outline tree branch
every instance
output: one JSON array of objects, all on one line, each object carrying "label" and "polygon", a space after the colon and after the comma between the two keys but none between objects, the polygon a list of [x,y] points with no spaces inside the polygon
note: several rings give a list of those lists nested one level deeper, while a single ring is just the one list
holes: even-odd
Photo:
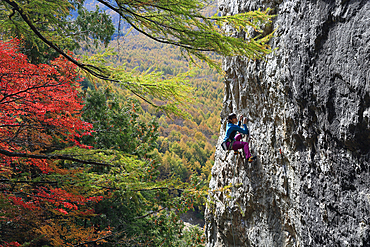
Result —
[{"label": "tree branch", "polygon": [[[21,90],[17,92],[10,94],[3,94],[3,98],[0,100],[0,104],[7,104],[15,101],[22,98],[24,97],[20,97],[16,99],[3,102],[5,98],[10,98],[16,96],[20,94],[27,93],[30,91],[42,88],[55,87],[62,85],[60,84],[62,83],[52,84],[46,84],[46,83],[39,86],[35,86],[29,87],[23,90]],[[2,90],[0,91],[4,91],[6,90]]]},{"label": "tree branch", "polygon": [[122,9],[129,13],[137,18],[141,18],[153,23],[164,28],[166,28],[174,30],[178,32],[184,32],[184,30],[175,29],[174,27],[168,26],[155,21],[145,17],[137,14],[122,6],[118,6],[120,7],[118,9],[112,6],[108,3],[102,0],[98,0],[98,3],[99,2],[115,11],[131,25],[134,29],[148,37],[158,42],[178,46],[186,49],[198,51],[216,51],[212,49],[207,49],[195,48],[184,43],[172,41],[170,40],[165,40],[158,38],[155,37],[144,31],[138,27],[124,15],[122,14],[120,10]]},{"label": "tree branch", "polygon": [[38,159],[57,160],[67,160],[76,162],[84,164],[98,165],[101,166],[110,167],[113,165],[90,160],[84,160],[75,158],[71,156],[65,155],[42,155],[23,153],[19,153],[11,152],[6,150],[0,149],[0,154],[2,154],[9,157],[18,157],[31,158]]},{"label": "tree branch", "polygon": [[40,184],[56,184],[59,182],[55,181],[37,181],[39,182],[31,181],[14,181],[7,179],[0,179],[0,183],[5,183],[9,182],[10,183],[25,183]]},{"label": "tree branch", "polygon": [[[159,190],[167,190],[172,191],[177,190],[179,193],[179,191],[182,192],[185,190],[183,189],[177,188],[161,187],[155,187],[151,188],[136,189],[132,190],[127,190],[125,191],[136,192],[146,191]],[[100,186],[102,185],[94,185],[104,189],[116,190],[120,190],[120,188],[114,187]]]},{"label": "tree branch", "polygon": [[[64,57],[71,62],[76,65],[80,68],[86,71],[96,77],[100,79],[106,80],[109,79],[106,75],[104,75],[102,70],[101,69],[97,67],[92,65],[79,63],[78,61],[73,58],[69,56],[56,45],[43,36],[37,29],[33,24],[31,21],[16,2],[9,0],[2,0],[4,1],[13,7],[13,11],[17,11],[26,23],[36,35],[38,37],[45,43]],[[97,72],[93,70],[97,70],[99,72]]]},{"label": "tree branch", "polygon": [[163,208],[162,208],[156,211],[151,212],[141,216],[136,217],[133,219],[141,219],[153,214],[156,213],[160,212],[168,208],[165,207]]},{"label": "tree branch", "polygon": [[107,236],[103,237],[102,237],[98,239],[89,241],[75,245],[72,247],[84,246],[89,244],[98,242],[98,241],[106,239],[115,235],[113,234]]},{"label": "tree branch", "polygon": [[[96,78],[108,81],[120,83],[119,80],[109,78],[109,76],[105,75],[101,68],[88,64],[83,64],[79,62],[73,58],[68,55],[63,51],[56,45],[43,36],[32,23],[28,16],[24,14],[22,9],[20,8],[18,4],[10,0],[2,0],[4,1],[13,7],[13,11],[17,11],[21,16],[22,18],[35,34],[38,37],[45,43],[68,60],[83,70],[87,72]],[[159,107],[134,91],[128,87],[125,87],[138,97],[155,107]],[[159,42],[165,43],[167,42],[162,41],[151,36],[148,36]],[[115,8],[111,6],[115,11]],[[179,45],[174,43],[173,43],[175,45]]]}]

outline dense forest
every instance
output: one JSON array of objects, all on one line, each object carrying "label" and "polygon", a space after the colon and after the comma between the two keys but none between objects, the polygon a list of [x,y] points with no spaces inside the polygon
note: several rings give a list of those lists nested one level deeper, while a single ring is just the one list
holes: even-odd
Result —
[{"label": "dense forest", "polygon": [[[166,77],[172,77],[191,70],[192,74],[187,79],[187,83],[192,89],[193,96],[190,103],[180,108],[189,115],[185,118],[171,117],[159,111],[154,107],[143,101],[139,102],[142,110],[139,114],[142,121],[154,119],[159,124],[157,146],[154,150],[162,166],[159,168],[161,172],[160,177],[167,178],[174,176],[179,176],[183,182],[188,181],[191,175],[201,176],[203,180],[207,180],[212,166],[215,147],[218,136],[220,121],[219,115],[222,103],[223,91],[222,77],[215,69],[211,69],[205,64],[201,62],[189,67],[189,62],[183,59],[179,50],[169,45],[157,43],[141,34],[132,33],[125,37],[111,42],[110,46],[116,53],[108,58],[113,65],[125,65],[126,70],[141,73],[148,71],[155,71]],[[101,46],[96,49],[90,47],[87,51],[79,51],[87,55],[92,55],[105,48]],[[130,96],[129,92],[120,91],[116,86],[110,85],[121,95]],[[95,88],[90,85],[90,89]]]},{"label": "dense forest", "polygon": [[[220,56],[243,55],[253,59],[258,59],[271,52],[266,42],[273,34],[246,41],[238,37],[232,37],[219,26],[226,24],[238,30],[248,24],[257,31],[271,19],[267,12],[256,11],[231,17],[204,16],[204,10],[212,2],[186,0],[172,4],[167,1],[132,2],[98,0],[104,8],[87,9],[83,0],[42,1],[2,0],[0,4],[0,161],[0,246],[203,246],[205,241],[199,228],[185,228],[179,216],[190,210],[199,209],[206,202],[208,177],[212,166],[214,147],[217,138],[222,90],[222,78],[214,72],[220,71]],[[112,20],[112,11],[134,30],[123,28],[127,33],[123,36]]]}]

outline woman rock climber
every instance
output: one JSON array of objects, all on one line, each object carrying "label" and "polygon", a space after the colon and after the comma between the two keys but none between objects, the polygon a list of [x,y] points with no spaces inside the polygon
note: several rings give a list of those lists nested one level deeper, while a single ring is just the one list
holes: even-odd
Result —
[{"label": "woman rock climber", "polygon": [[[252,156],[250,153],[249,147],[249,143],[240,141],[242,137],[242,135],[240,134],[236,135],[237,131],[243,134],[249,134],[249,131],[246,125],[248,120],[242,116],[240,116],[240,120],[238,122],[236,114],[233,113],[228,116],[228,123],[226,129],[226,135],[224,139],[224,141],[222,145],[224,149],[228,149],[226,150],[232,149],[236,151],[243,148],[246,158],[247,161],[250,162],[254,161],[257,157],[258,156]],[[242,120],[243,120],[243,127],[245,128],[240,128],[241,124]]]}]

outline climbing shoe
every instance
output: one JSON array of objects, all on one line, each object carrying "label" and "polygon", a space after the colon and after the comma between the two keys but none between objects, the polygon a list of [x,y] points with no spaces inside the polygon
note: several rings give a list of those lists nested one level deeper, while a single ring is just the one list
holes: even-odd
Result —
[{"label": "climbing shoe", "polygon": [[250,157],[249,156],[248,162],[250,162],[250,163],[256,160],[257,158],[257,156],[255,155]]}]

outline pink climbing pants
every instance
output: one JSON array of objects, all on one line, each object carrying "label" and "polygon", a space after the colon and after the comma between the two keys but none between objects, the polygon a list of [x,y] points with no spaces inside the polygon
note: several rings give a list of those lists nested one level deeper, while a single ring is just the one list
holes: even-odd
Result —
[{"label": "pink climbing pants", "polygon": [[[249,143],[247,142],[242,142],[239,140],[243,137],[241,136],[243,135],[239,134],[235,136],[235,140],[236,140],[233,144],[232,149],[236,151],[243,148],[245,154],[247,161],[250,156],[251,158],[251,156],[249,148]],[[227,142],[228,147],[230,143],[231,142]]]}]

